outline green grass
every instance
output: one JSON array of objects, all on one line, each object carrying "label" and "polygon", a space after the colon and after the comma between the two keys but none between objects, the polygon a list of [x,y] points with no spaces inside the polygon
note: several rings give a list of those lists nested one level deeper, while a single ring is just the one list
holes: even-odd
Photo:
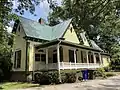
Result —
[{"label": "green grass", "polygon": [[120,72],[105,72],[106,76],[109,77],[113,76],[120,75]]},{"label": "green grass", "polygon": [[39,87],[39,84],[33,84],[29,83],[17,82],[8,82],[0,84],[0,90],[10,90],[22,88],[26,88],[35,87]]}]

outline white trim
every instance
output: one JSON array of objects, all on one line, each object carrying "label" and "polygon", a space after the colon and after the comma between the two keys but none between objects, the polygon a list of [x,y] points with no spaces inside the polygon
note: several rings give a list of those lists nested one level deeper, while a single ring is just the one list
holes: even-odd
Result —
[{"label": "white trim", "polygon": [[57,48],[57,58],[58,66],[59,78],[60,83],[61,82],[61,78],[60,69],[60,52],[59,47],[60,47],[58,43]]},{"label": "white trim", "polygon": [[[75,60],[74,64],[75,62],[75,68],[76,66],[76,57],[77,59],[76,54],[76,49],[74,49],[74,62]],[[76,67],[76,69],[77,69],[77,68]]]},{"label": "white trim", "polygon": [[46,64],[48,64],[48,48],[46,48]]},{"label": "white trim", "polygon": [[88,65],[89,63],[88,52],[89,51],[84,51],[86,52],[87,60]]}]

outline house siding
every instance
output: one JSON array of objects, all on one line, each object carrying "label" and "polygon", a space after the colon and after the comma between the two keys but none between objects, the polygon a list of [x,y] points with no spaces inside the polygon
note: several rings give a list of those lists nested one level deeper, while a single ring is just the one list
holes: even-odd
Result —
[{"label": "house siding", "polygon": [[[23,37],[25,36],[23,29],[21,26],[22,25],[18,25],[20,26],[20,30],[19,32],[17,28],[17,30],[14,41],[13,52],[12,62],[13,64],[14,65],[15,55],[15,51],[21,50],[21,64],[20,68],[15,68],[17,69],[13,68],[13,71],[25,71],[25,67],[26,55],[26,41]],[[14,67],[14,66],[13,66],[13,67]]]},{"label": "house siding", "polygon": [[105,67],[109,66],[110,61],[110,57],[105,55],[102,55],[102,57],[103,67]]},{"label": "house siding", "polygon": [[[72,24],[71,24],[65,33],[63,37],[64,39],[65,37],[65,40],[70,42],[79,44],[80,43],[77,36],[75,31],[72,26]],[[72,32],[71,30],[72,27]]]},{"label": "house siding", "polygon": [[34,46],[31,42],[30,44],[30,48],[29,55],[29,71],[33,71],[34,69],[35,60],[34,57]]}]

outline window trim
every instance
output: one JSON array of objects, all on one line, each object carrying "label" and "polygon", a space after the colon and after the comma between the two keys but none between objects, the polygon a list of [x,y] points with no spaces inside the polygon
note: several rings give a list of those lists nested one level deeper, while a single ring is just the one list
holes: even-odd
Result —
[{"label": "window trim", "polygon": [[[21,68],[21,60],[22,54],[22,50],[16,50],[14,53],[14,68],[18,69]],[[19,60],[20,63],[18,65],[18,60],[17,57],[18,59],[17,55],[18,57],[17,53],[20,52],[20,62]]]}]

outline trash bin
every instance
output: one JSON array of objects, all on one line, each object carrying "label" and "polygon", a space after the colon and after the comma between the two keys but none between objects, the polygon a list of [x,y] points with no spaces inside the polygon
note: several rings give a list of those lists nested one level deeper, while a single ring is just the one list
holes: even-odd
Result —
[{"label": "trash bin", "polygon": [[88,70],[83,70],[82,75],[83,73],[83,80],[88,80]]}]

